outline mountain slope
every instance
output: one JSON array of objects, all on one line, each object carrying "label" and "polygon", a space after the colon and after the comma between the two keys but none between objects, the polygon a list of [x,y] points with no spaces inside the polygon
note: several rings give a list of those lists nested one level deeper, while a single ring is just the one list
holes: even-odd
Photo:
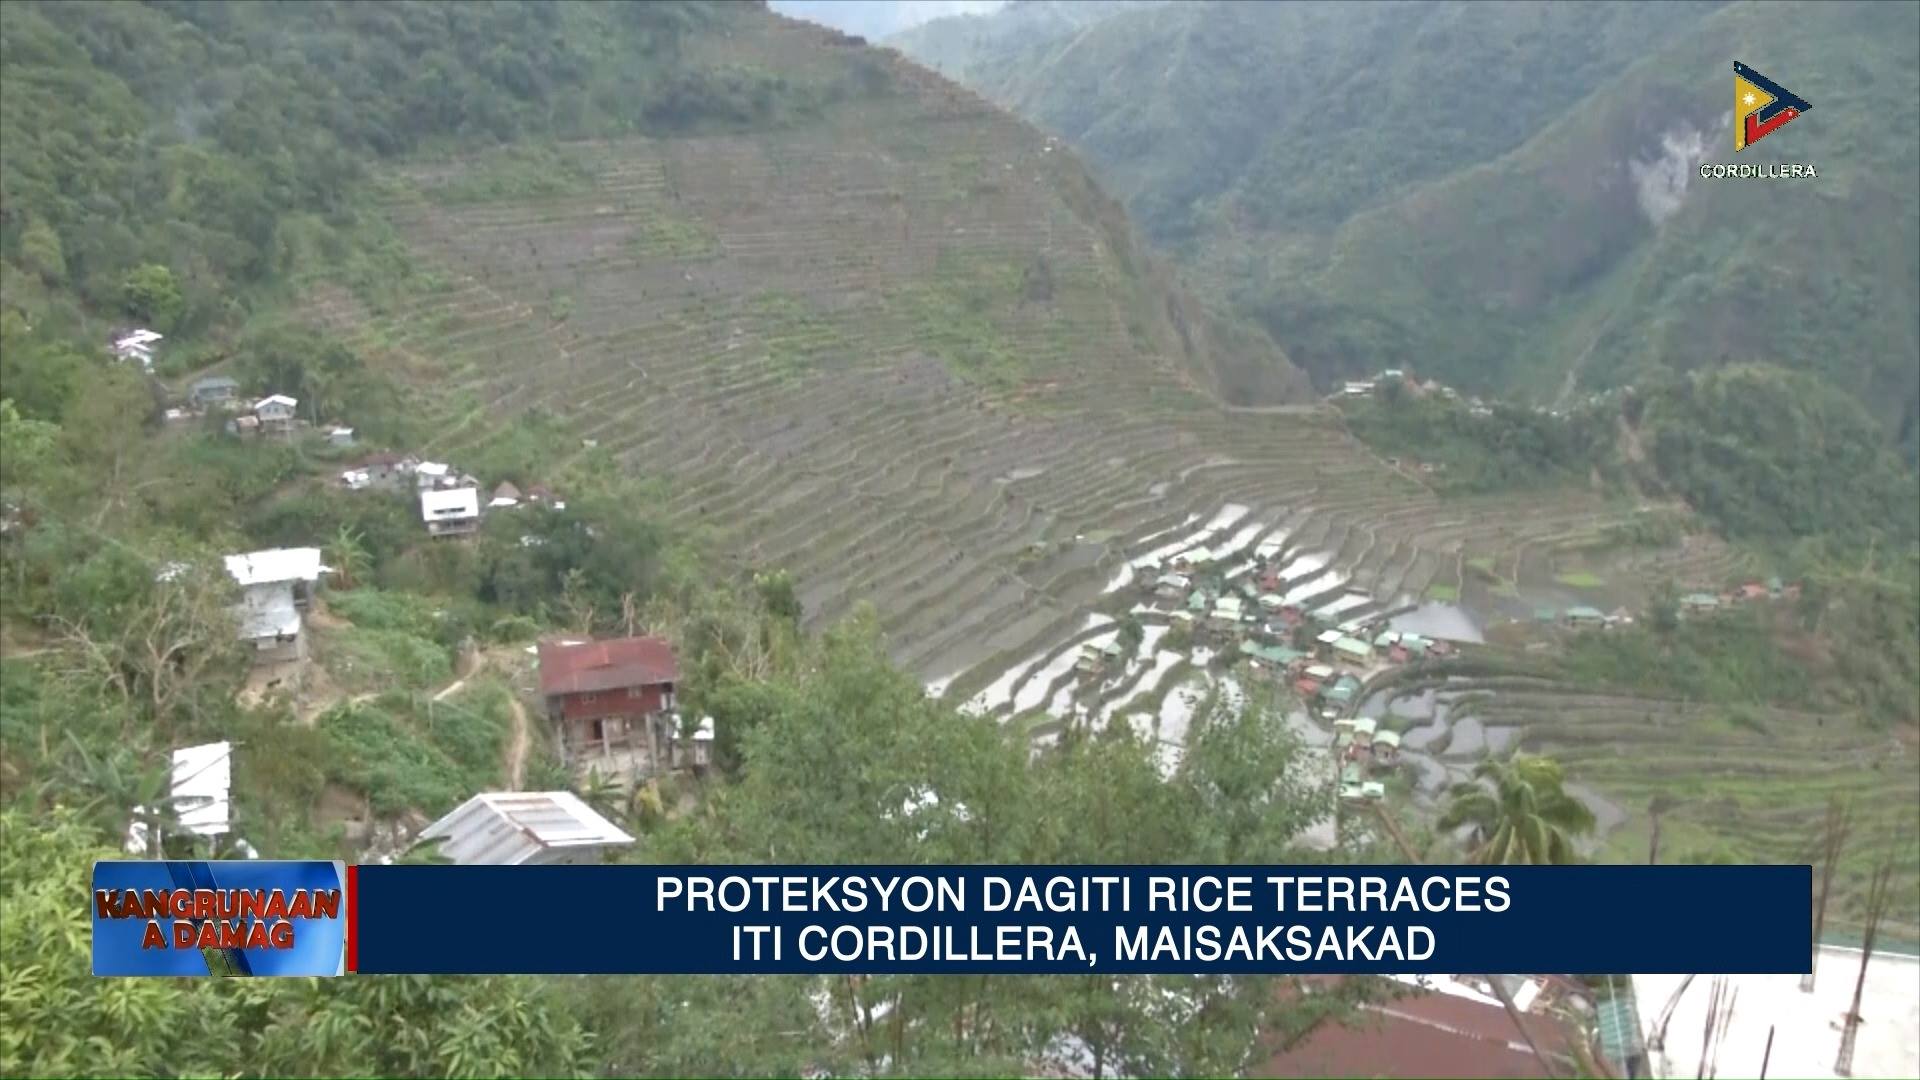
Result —
[{"label": "mountain slope", "polygon": [[[1913,5],[1437,4],[1180,5],[1121,13],[1042,45],[1026,42],[1013,65],[924,54],[1077,144],[1154,238],[1265,324],[1295,359],[1322,380],[1390,366],[1410,367],[1471,388],[1558,398],[1569,376],[1600,387],[1644,372],[1761,359],[1817,372],[1866,403],[1894,440],[1912,449],[1920,373],[1914,297],[1920,293],[1915,175],[1920,20]],[[1724,123],[1730,56],[1742,57],[1814,102],[1815,112],[1742,155],[1741,162],[1811,161],[1823,170],[1818,181],[1699,181],[1692,164],[1733,159]],[[899,40],[908,49],[945,28],[981,20],[941,20]],[[1008,47],[974,28],[983,49]]]},{"label": "mountain slope", "polygon": [[[1207,384],[1283,374],[1270,348],[1236,339],[1165,280],[1130,239],[1124,217],[1057,142],[921,68],[893,59],[885,92],[837,103],[812,122],[757,133],[577,141],[554,147],[540,187],[513,184],[514,162],[495,153],[424,157],[386,172],[381,208],[420,267],[408,285],[371,296],[323,283],[311,289],[306,317],[419,387],[419,408],[438,419],[427,449],[456,461],[491,459],[513,432],[543,432],[558,456],[597,459],[660,481],[657,508],[752,565],[790,570],[809,620],[818,624],[870,603],[904,665],[966,695],[1047,659],[1130,602],[1131,560],[1182,538],[1299,552],[1302,596],[1368,590],[1382,606],[1459,578],[1462,553],[1500,548],[1516,537],[1580,537],[1622,522],[1633,510],[1574,491],[1454,508],[1369,456],[1325,409],[1227,409]],[[798,23],[763,18],[690,51],[722,65],[780,71],[789,52],[813,55],[843,39]],[[1051,675],[1017,697],[1023,713],[1052,701]],[[1258,396],[1282,400],[1293,388],[1281,381]]]}]

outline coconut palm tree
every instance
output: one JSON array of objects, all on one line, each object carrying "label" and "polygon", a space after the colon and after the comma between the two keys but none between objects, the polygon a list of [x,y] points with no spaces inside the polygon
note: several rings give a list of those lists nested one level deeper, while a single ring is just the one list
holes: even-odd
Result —
[{"label": "coconut palm tree", "polygon": [[1564,864],[1576,861],[1575,839],[1593,831],[1596,819],[1584,805],[1564,791],[1562,771],[1557,763],[1545,757],[1516,755],[1506,762],[1490,759],[1476,766],[1473,780],[1456,783],[1450,790],[1450,802],[1437,824],[1444,830],[1470,825],[1471,861],[1484,864]]}]

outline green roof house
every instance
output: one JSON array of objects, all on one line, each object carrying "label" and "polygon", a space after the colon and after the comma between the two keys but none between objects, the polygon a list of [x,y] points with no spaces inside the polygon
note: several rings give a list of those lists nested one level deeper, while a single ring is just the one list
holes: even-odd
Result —
[{"label": "green roof house", "polygon": [[1581,605],[1568,608],[1564,616],[1569,625],[1577,627],[1588,627],[1604,625],[1606,618],[1605,614],[1598,609],[1590,606]]},{"label": "green roof house", "polygon": [[1333,652],[1340,659],[1356,663],[1365,663],[1371,660],[1373,656],[1372,646],[1364,640],[1342,636],[1332,643]]}]

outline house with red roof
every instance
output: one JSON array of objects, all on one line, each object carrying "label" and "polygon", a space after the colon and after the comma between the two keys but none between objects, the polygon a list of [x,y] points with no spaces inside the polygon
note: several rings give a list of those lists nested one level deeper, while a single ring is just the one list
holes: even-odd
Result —
[{"label": "house with red roof", "polygon": [[578,766],[604,767],[604,771],[654,773],[667,766],[676,735],[675,690],[680,675],[673,647],[661,638],[643,636],[605,640],[548,640],[539,644],[540,690],[549,717],[559,728],[565,757]]}]

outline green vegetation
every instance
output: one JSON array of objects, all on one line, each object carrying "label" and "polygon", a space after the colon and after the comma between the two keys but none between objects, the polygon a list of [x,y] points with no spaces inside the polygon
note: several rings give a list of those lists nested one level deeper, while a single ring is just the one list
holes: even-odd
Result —
[{"label": "green vegetation", "polygon": [[1866,409],[1811,375],[1769,367],[1738,366],[1690,378],[1669,380],[1646,391],[1641,429],[1663,482],[1731,536],[1781,544],[1811,536],[1831,536],[1858,550],[1878,542],[1900,550],[1920,538],[1920,487],[1877,437]]},{"label": "green vegetation", "polygon": [[0,1070],[9,1074],[149,1076],[234,1073],[240,1063],[264,1075],[577,1075],[590,1068],[589,1038],[550,981],[488,977],[461,979],[454,994],[443,980],[414,977],[367,980],[121,980],[108,992],[89,974],[89,911],[72,898],[86,894],[93,861],[124,855],[68,810],[41,817],[10,810],[0,814],[0,865],[35,869],[0,875],[0,955],[7,959],[10,992],[0,997]]},{"label": "green vegetation", "polygon": [[1013,388],[1028,375],[1027,364],[1004,330],[1005,314],[1021,302],[1023,277],[1016,267],[949,258],[943,259],[932,280],[895,294],[912,325],[918,328],[923,346],[944,362],[956,377],[993,387]]},{"label": "green vegetation", "polygon": [[[1076,1039],[1111,1072],[1239,1073],[1279,1035],[1344,1007],[1336,998],[1290,1001],[1267,979],[871,980],[840,986],[822,1018],[814,979],[404,980],[360,987],[142,985],[105,999],[83,982],[85,933],[71,898],[93,859],[116,849],[135,807],[166,807],[168,751],[207,738],[234,741],[234,833],[270,857],[363,858],[476,792],[504,787],[517,739],[511,665],[541,633],[660,633],[677,645],[682,709],[717,718],[719,774],[601,802],[643,837],[630,858],[759,860],[804,846],[822,860],[1292,861],[1291,837],[1325,811],[1325,800],[1297,783],[1292,740],[1277,710],[1211,708],[1175,783],[1162,780],[1152,747],[1122,732],[1067,744],[1035,766],[1020,732],[929,702],[863,618],[819,641],[801,635],[801,581],[719,563],[704,539],[665,525],[656,488],[625,469],[639,455],[588,447],[560,409],[504,424],[479,383],[402,395],[447,370],[414,363],[428,336],[472,336],[487,323],[431,303],[475,284],[416,268],[370,204],[450,222],[518,199],[573,199],[582,137],[763,128],[887,89],[891,62],[802,30],[755,36],[773,21],[754,6],[412,5],[404,9],[318,3],[271,14],[261,7],[15,5],[2,22],[5,223],[0,224],[0,515],[0,706],[0,861],[45,871],[0,879],[0,951],[11,981],[0,1001],[0,1072],[448,1074],[737,1073],[1013,1073]],[[169,386],[97,355],[107,326],[134,318],[166,330],[160,381],[208,370],[300,398],[303,421],[353,423],[365,448],[442,455],[486,480],[552,484],[568,507],[493,514],[471,541],[429,541],[408,492],[341,491],[331,481],[351,455],[306,436],[280,441],[231,438],[218,420],[164,422]],[[968,378],[1001,386],[1025,377],[1012,315],[1063,294],[1101,296],[1086,275],[1016,257],[905,285],[900,304],[934,352]],[[278,545],[321,545],[333,569],[307,614],[312,664],[272,686],[238,640],[222,554]],[[775,363],[805,370],[848,355],[850,337],[800,299],[770,293],[744,313],[767,323]],[[545,289],[496,293],[529,334],[574,336],[594,313],[591,286],[551,281]],[[705,250],[711,238],[664,216],[633,243],[673,258]],[[534,731],[523,782],[558,787],[573,780]],[[1158,1011],[1170,993],[1189,996],[1217,1020],[1196,1031],[1164,1023]],[[900,807],[918,786],[968,814],[910,820]],[[224,855],[216,843],[169,831],[174,854]],[[884,1003],[896,1018],[883,1040],[866,1020]],[[450,688],[477,655],[497,667]],[[379,332],[344,339],[364,311]]]},{"label": "green vegetation", "polygon": [[649,211],[630,241],[636,253],[644,257],[683,259],[695,258],[712,254],[718,250],[718,239],[712,228],[696,219],[662,210]]},{"label": "green vegetation", "polygon": [[1439,830],[1450,830],[1465,825],[1470,827],[1470,861],[1500,865],[1527,864],[1564,864],[1576,862],[1575,842],[1593,831],[1596,822],[1590,810],[1563,790],[1564,778],[1560,767],[1549,758],[1518,756],[1508,761],[1486,760],[1475,767],[1473,780],[1457,783],[1450,789],[1448,805],[1436,825]]},{"label": "green vegetation", "polygon": [[1389,381],[1375,396],[1342,403],[1349,428],[1381,454],[1403,459],[1403,466],[1432,465],[1435,471],[1423,474],[1437,489],[1459,492],[1482,492],[1584,484],[1592,470],[1609,460],[1613,436],[1613,423],[1603,410],[1587,409],[1565,418],[1506,404],[1491,405],[1488,415],[1475,415],[1465,403],[1433,395],[1418,398],[1399,383]]},{"label": "green vegetation", "polygon": [[789,294],[770,292],[750,297],[743,306],[749,317],[764,321],[769,362],[775,370],[790,378],[808,374],[827,366],[846,363],[851,359],[849,343],[841,324],[801,298]]},{"label": "green vegetation", "polygon": [[[575,137],[761,128],[815,115],[827,103],[882,91],[869,63],[818,64],[779,74],[726,64],[690,46],[760,15],[745,8],[678,1],[639,5],[511,3],[494,5],[417,4],[393,9],[336,2],[273,6],[20,3],[8,8],[0,125],[8,149],[0,174],[9,212],[0,236],[0,297],[32,327],[25,356],[8,347],[7,382],[62,342],[97,351],[108,320],[143,319],[169,335],[168,352],[218,357],[223,339],[280,299],[276,287],[292,274],[327,266],[362,284],[391,285],[397,266],[364,213],[370,162],[433,150],[541,139],[504,147],[442,184],[428,167],[415,179],[430,197],[451,203],[574,190],[582,177],[571,156],[544,144]],[[40,398],[8,390],[26,416],[47,417]],[[128,43],[138,41],[140,63],[127,63]]]},{"label": "green vegetation", "polygon": [[[1920,442],[1920,347],[1912,298],[1920,294],[1920,208],[1908,180],[1920,167],[1920,80],[1911,43],[1920,37],[1920,10],[1910,5],[1737,3],[1442,3],[1419,5],[1185,3],[1124,9],[1021,3],[988,18],[937,21],[899,38],[902,47],[1074,142],[1152,237],[1251,317],[1324,385],[1342,376],[1400,366],[1474,392],[1556,398],[1567,374],[1594,389],[1764,357],[1816,377],[1867,406],[1877,429],[1912,461]],[[1758,163],[1815,162],[1820,180],[1793,184],[1707,183],[1686,175],[1697,160],[1729,160],[1724,124],[1728,52],[1769,57],[1761,67],[1815,103],[1865,97],[1901,103],[1890,112],[1825,109],[1740,156]],[[1474,85],[1479,105],[1434,116],[1433,87]]]}]

